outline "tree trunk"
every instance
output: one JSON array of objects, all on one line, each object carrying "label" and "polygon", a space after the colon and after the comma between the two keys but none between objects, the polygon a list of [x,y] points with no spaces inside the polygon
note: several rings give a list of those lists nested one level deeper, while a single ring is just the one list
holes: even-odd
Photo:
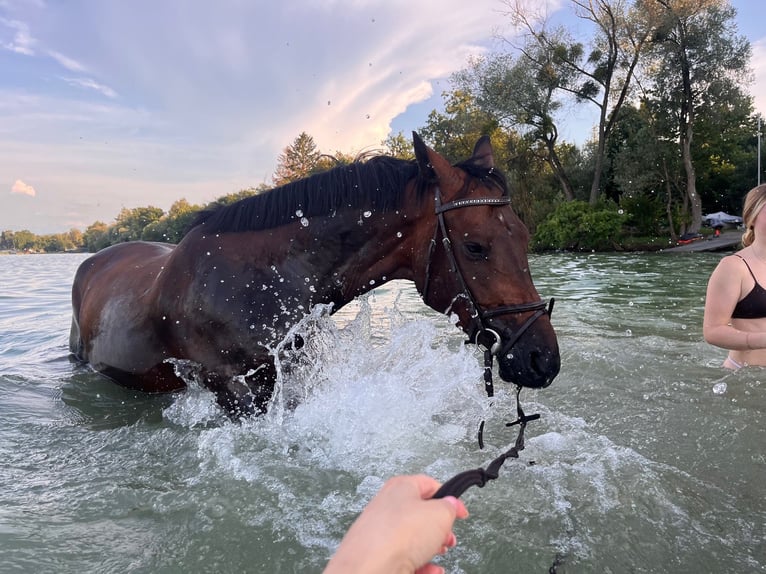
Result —
[{"label": "tree trunk", "polygon": [[606,136],[601,134],[600,133],[597,148],[597,152],[595,160],[594,171],[590,192],[589,202],[591,206],[597,203],[600,196],[600,182],[602,174],[603,164],[605,152],[605,148]]},{"label": "tree trunk", "polygon": [[691,125],[687,124],[685,133],[682,137],[681,144],[682,159],[686,176],[686,194],[691,210],[691,220],[687,231],[695,233],[700,231],[702,223],[702,207],[700,198],[696,190],[696,175],[691,155],[691,149],[692,129]]},{"label": "tree trunk", "polygon": [[564,194],[567,201],[574,201],[574,194],[571,183],[561,162],[555,150],[555,140],[550,139],[546,139],[546,147],[548,152],[547,156],[547,160],[551,168],[561,185]]}]

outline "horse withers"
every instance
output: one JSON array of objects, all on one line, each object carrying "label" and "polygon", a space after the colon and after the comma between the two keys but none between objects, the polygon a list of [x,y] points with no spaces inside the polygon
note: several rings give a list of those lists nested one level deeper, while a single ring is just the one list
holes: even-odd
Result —
[{"label": "horse withers", "polygon": [[528,231],[512,209],[505,179],[495,166],[489,137],[478,140],[471,158],[453,166],[413,133],[415,161],[379,156],[342,166],[200,214],[178,245],[147,242],[130,242],[111,246],[86,259],[77,270],[72,291],[73,315],[69,349],[80,360],[124,386],[147,392],[177,391],[187,385],[174,367],[174,359],[193,362],[220,405],[235,416],[266,411],[277,379],[273,349],[315,304],[331,304],[336,311],[354,298],[393,279],[412,280],[426,304],[439,312],[458,315],[457,324],[477,343],[492,351],[502,380],[529,387],[547,387],[560,370],[560,355],[548,310],[534,287],[527,261]]}]

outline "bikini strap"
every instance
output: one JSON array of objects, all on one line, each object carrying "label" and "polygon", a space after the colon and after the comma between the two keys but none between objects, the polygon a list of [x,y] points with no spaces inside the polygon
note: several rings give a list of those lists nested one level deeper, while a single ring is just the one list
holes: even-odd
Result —
[{"label": "bikini strap", "polygon": [[738,254],[733,255],[739,258],[743,261],[751,275],[757,286],[758,282],[751,268],[747,262],[743,257]]}]

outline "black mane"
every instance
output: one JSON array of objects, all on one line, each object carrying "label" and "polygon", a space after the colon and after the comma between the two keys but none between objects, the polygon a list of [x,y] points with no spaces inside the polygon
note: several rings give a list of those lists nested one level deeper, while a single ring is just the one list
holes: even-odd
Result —
[{"label": "black mane", "polygon": [[[353,208],[363,208],[380,212],[392,211],[402,206],[407,183],[416,178],[415,187],[419,199],[434,181],[421,176],[416,162],[380,155],[365,161],[358,161],[337,167],[238,201],[230,205],[213,207],[199,212],[188,229],[204,224],[208,233],[253,231],[273,228],[301,218],[322,215]],[[472,176],[498,187],[507,195],[506,179],[500,172],[483,168],[468,160],[456,165]]]}]

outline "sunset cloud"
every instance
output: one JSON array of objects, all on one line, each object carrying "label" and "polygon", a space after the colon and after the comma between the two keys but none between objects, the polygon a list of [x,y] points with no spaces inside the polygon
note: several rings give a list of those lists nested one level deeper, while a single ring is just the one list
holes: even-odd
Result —
[{"label": "sunset cloud", "polygon": [[16,180],[13,185],[11,189],[11,193],[16,194],[22,195],[26,195],[32,197],[36,197],[36,191],[33,186],[27,184],[21,180]]}]

